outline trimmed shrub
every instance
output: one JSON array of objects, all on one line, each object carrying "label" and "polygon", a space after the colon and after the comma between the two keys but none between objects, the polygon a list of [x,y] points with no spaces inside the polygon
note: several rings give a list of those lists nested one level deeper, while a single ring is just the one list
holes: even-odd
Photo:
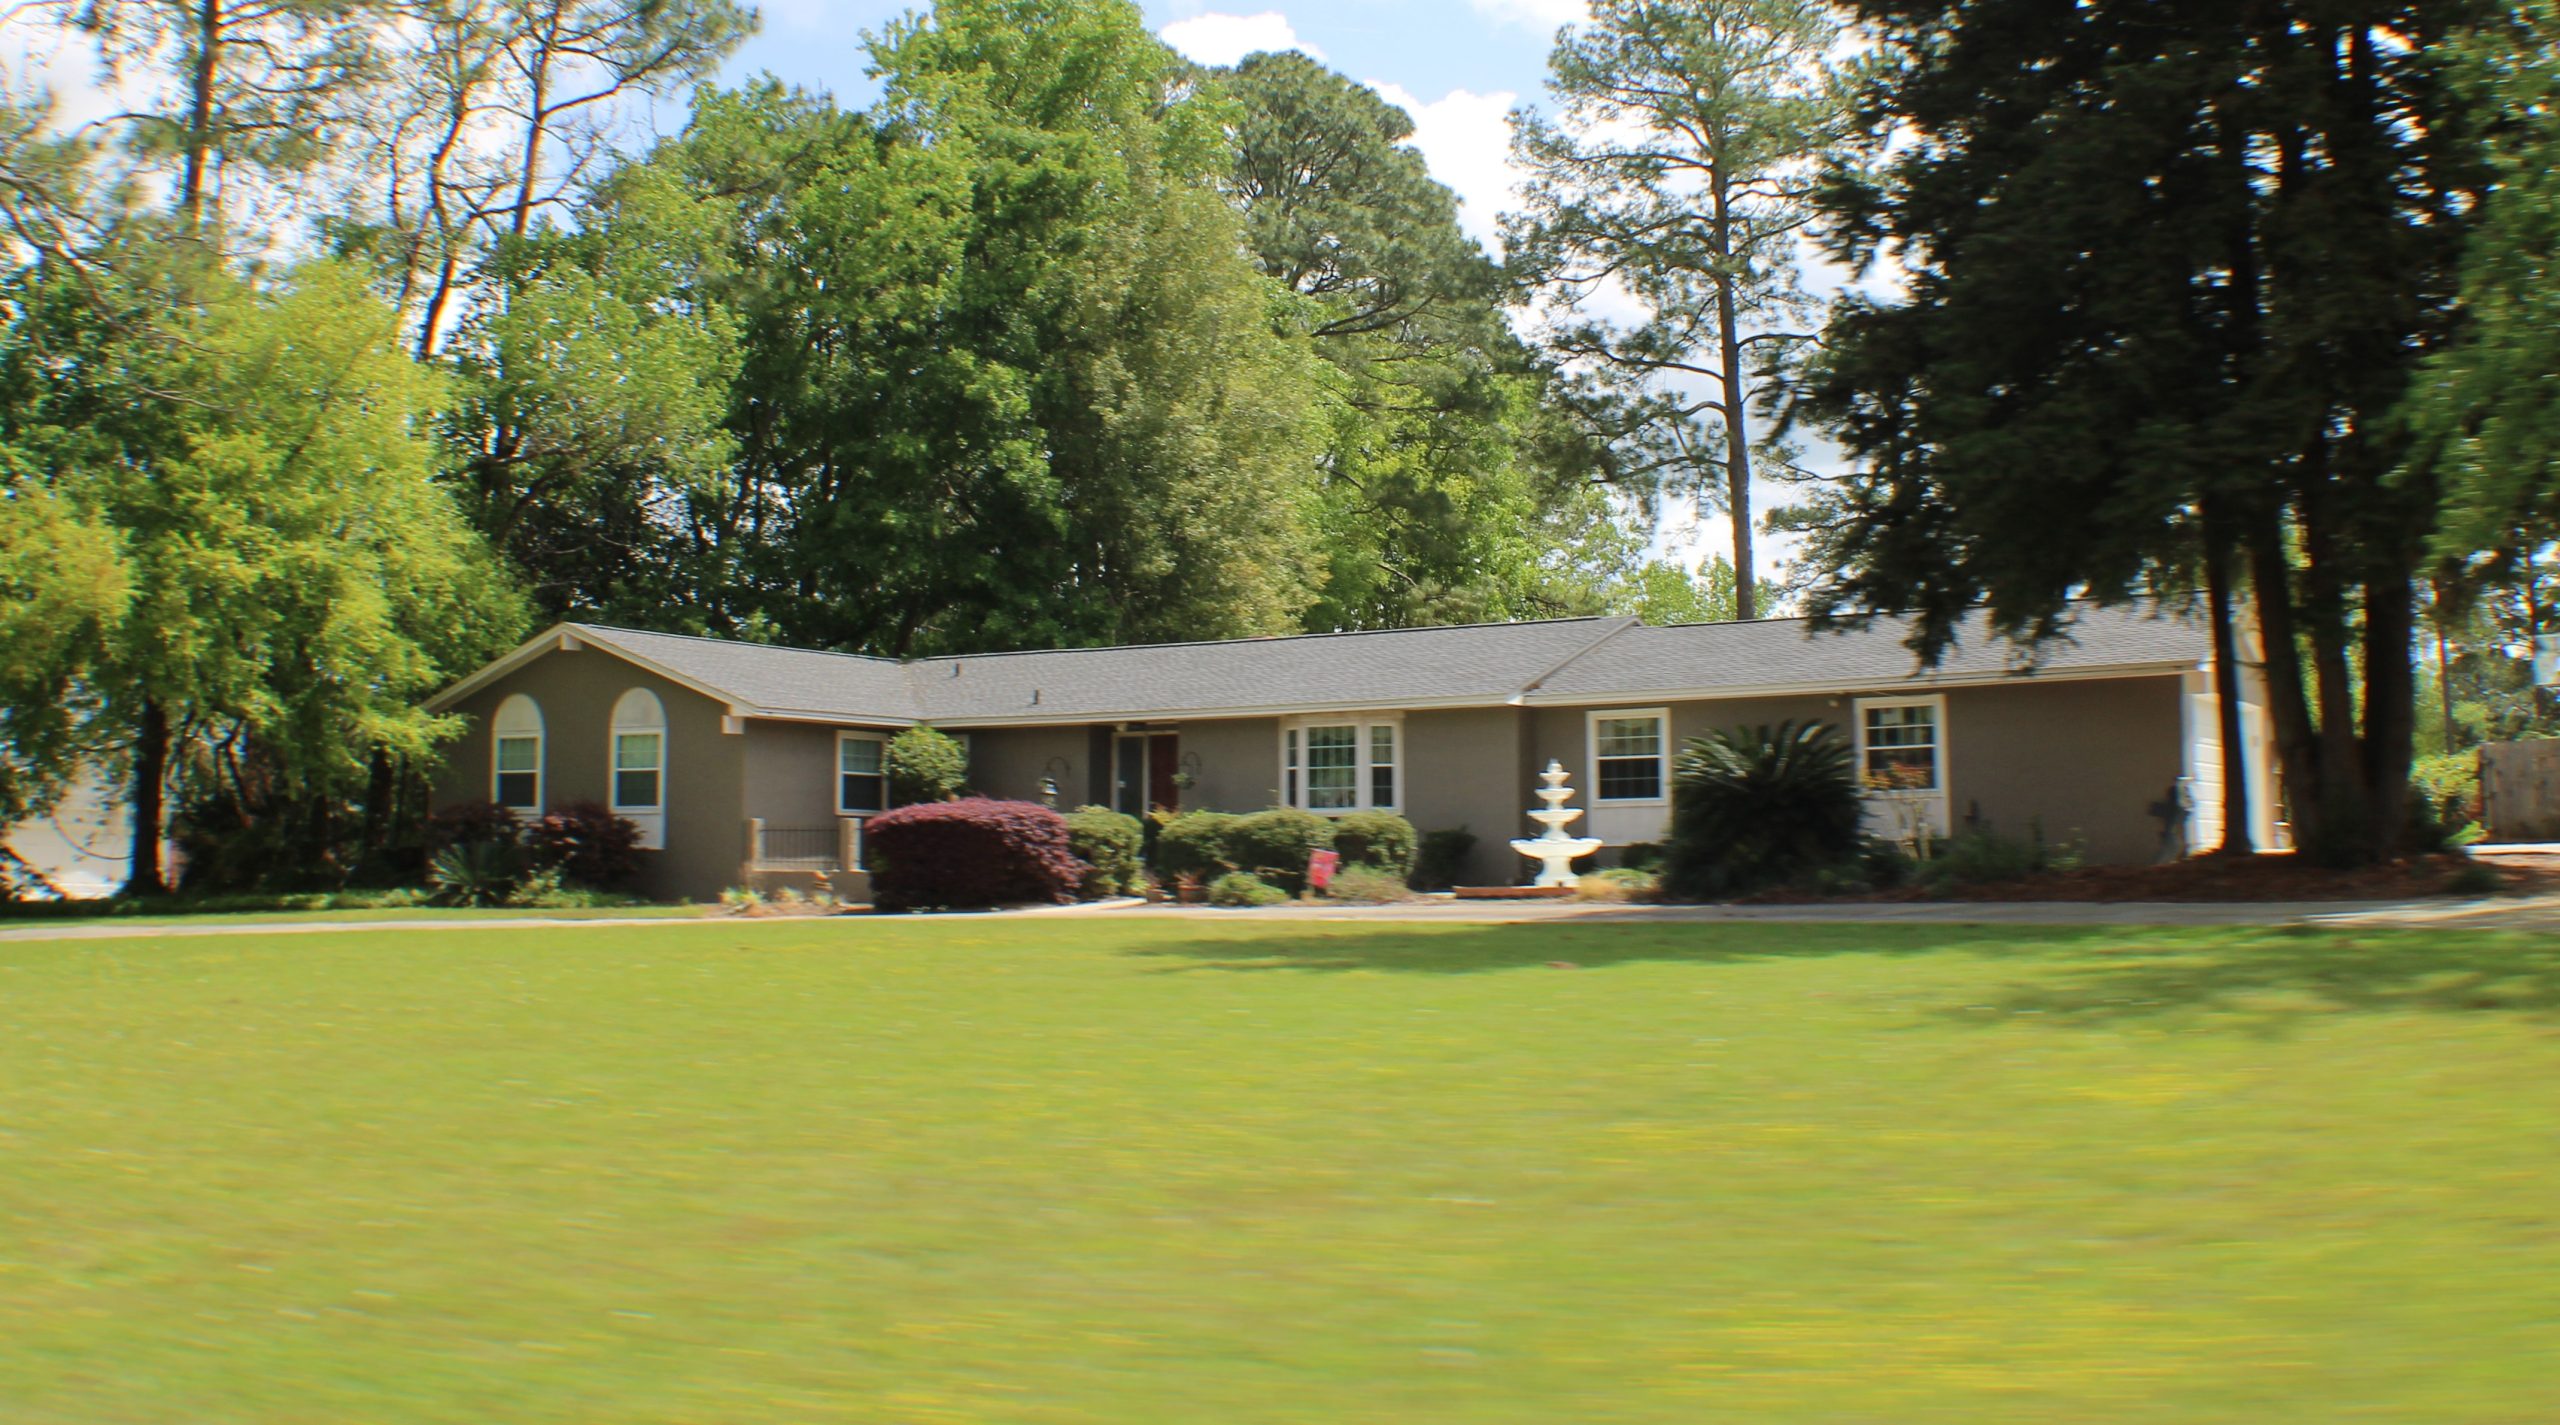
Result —
[{"label": "trimmed shrub", "polygon": [[1401,874],[1378,866],[1346,863],[1334,876],[1322,893],[1330,899],[1354,904],[1389,904],[1411,900],[1413,896]]},{"label": "trimmed shrub", "polygon": [[1162,879],[1187,877],[1205,883],[1237,867],[1228,850],[1229,832],[1240,818],[1232,814],[1208,811],[1183,812],[1162,823],[1157,835],[1151,867]]},{"label": "trimmed shrub", "polygon": [[1237,868],[1294,895],[1305,889],[1308,863],[1314,851],[1332,848],[1336,829],[1332,820],[1316,813],[1292,808],[1276,807],[1236,819],[1224,839],[1227,858]]},{"label": "trimmed shrub", "polygon": [[1622,869],[1651,872],[1657,872],[1663,863],[1665,852],[1661,843],[1651,842],[1626,844],[1619,853],[1618,866]]},{"label": "trimmed shrub", "polygon": [[556,872],[569,885],[601,890],[618,890],[631,884],[639,869],[639,827],[593,801],[569,804],[536,820],[525,832],[525,841],[533,867]]},{"label": "trimmed shrub", "polygon": [[1433,830],[1422,834],[1409,882],[1414,889],[1427,891],[1446,890],[1455,885],[1467,859],[1478,839],[1471,831],[1461,828]]},{"label": "trimmed shrub", "polygon": [[977,907],[1011,903],[1072,901],[1088,869],[1071,851],[1066,821],[1055,810],[1030,802],[970,798],[901,807],[868,820],[864,837],[873,877],[875,907],[886,912],[925,907]]},{"label": "trimmed shrub", "polygon": [[900,805],[951,800],[961,795],[967,775],[966,752],[957,740],[927,725],[905,728],[889,740],[883,750],[883,769],[893,802]]},{"label": "trimmed shrub", "polygon": [[457,804],[439,809],[425,820],[426,849],[432,854],[453,846],[488,843],[515,845],[522,839],[522,824],[514,813],[492,802],[478,801]]},{"label": "trimmed shrub", "polygon": [[1135,894],[1142,878],[1140,854],[1144,834],[1142,824],[1136,818],[1099,806],[1087,805],[1064,817],[1071,851],[1088,867],[1079,891],[1086,898]]},{"label": "trimmed shrub", "polygon": [[1787,722],[1774,727],[1739,728],[1691,740],[1679,756],[1673,791],[1673,824],[1662,870],[1667,893],[1687,900],[1730,896],[1778,885],[1855,857],[1860,850],[1862,807],[1851,747],[1836,729],[1821,722]]},{"label": "trimmed shrub", "polygon": [[1249,873],[1238,871],[1222,875],[1209,885],[1207,893],[1209,903],[1215,906],[1234,908],[1265,906],[1285,903],[1291,898],[1289,894]]},{"label": "trimmed shrub", "polygon": [[1401,880],[1414,868],[1418,838],[1412,822],[1392,812],[1361,811],[1344,815],[1335,821],[1333,849],[1340,853],[1346,866],[1364,865],[1389,872]]}]

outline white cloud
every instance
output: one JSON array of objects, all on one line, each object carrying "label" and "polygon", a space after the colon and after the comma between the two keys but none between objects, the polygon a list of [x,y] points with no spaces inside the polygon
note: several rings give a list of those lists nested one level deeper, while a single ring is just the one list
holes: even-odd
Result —
[{"label": "white cloud", "polygon": [[1561,27],[1582,22],[1590,16],[1586,0],[1470,0],[1472,7],[1480,14],[1496,22],[1531,30],[1544,36],[1550,36]]},{"label": "white cloud", "polygon": [[1426,102],[1396,84],[1367,81],[1384,99],[1408,111],[1416,125],[1411,144],[1422,154],[1433,177],[1452,189],[1461,199],[1460,221],[1464,230],[1491,249],[1498,249],[1498,216],[1515,202],[1518,174],[1510,161],[1510,136],[1507,117],[1519,97],[1508,90],[1483,94],[1454,89],[1437,101]]},{"label": "white cloud", "polygon": [[1245,16],[1210,12],[1165,25],[1158,33],[1166,44],[1199,64],[1230,67],[1251,53],[1296,50],[1318,59],[1325,57],[1319,48],[1298,38],[1288,17],[1274,10]]}]

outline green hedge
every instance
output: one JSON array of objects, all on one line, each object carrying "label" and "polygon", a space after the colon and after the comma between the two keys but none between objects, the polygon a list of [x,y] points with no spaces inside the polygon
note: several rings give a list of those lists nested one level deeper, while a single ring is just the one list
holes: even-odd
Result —
[{"label": "green hedge", "polygon": [[1136,818],[1099,806],[1087,805],[1065,817],[1071,851],[1090,867],[1079,891],[1087,899],[1132,894],[1139,889],[1143,875],[1140,853],[1144,838],[1142,825]]}]

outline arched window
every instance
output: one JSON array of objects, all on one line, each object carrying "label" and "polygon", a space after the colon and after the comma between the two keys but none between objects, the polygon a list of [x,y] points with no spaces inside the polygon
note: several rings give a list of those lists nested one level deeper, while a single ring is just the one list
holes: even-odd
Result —
[{"label": "arched window", "polygon": [[666,744],[665,716],[659,699],[648,690],[636,688],[626,691],[614,706],[609,745],[611,810],[640,828],[642,848],[657,849],[663,845],[664,791]]},{"label": "arched window", "polygon": [[543,808],[544,726],[539,706],[528,695],[514,694],[502,701],[493,719],[492,800],[502,807],[525,813],[537,813]]}]

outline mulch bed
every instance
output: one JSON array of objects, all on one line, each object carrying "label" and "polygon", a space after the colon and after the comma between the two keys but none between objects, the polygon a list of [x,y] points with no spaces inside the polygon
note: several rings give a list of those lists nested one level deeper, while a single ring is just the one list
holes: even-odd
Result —
[{"label": "mulch bed", "polygon": [[[2473,860],[2458,853],[2421,856],[2355,869],[2329,869],[2285,853],[2232,858],[2206,857],[2153,866],[2102,866],[2044,873],[2012,881],[1953,888],[1942,897],[1916,887],[1838,899],[1885,902],[1948,900],[2000,902],[2261,902],[2402,900],[2451,894],[2454,877],[2473,867],[2486,868],[2501,879],[2500,895],[2560,892],[2560,860],[2535,858]],[[1823,899],[1796,894],[1753,898],[1764,903],[1800,903]]]}]

